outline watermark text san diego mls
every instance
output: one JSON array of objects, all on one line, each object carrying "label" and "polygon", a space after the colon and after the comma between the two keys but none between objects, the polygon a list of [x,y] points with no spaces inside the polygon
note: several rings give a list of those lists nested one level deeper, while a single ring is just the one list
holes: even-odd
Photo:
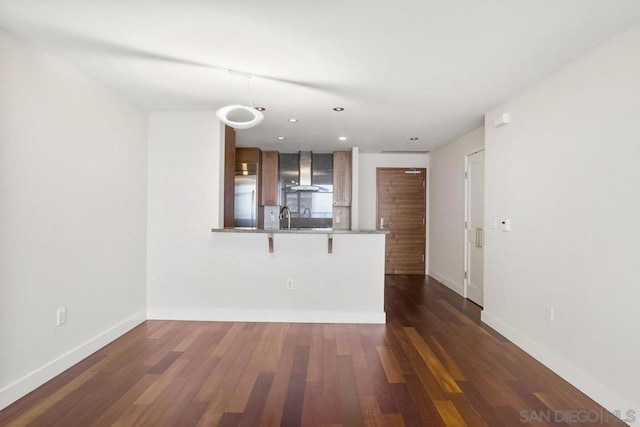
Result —
[{"label": "watermark text san diego mls", "polygon": [[603,409],[599,410],[573,409],[565,409],[563,410],[524,410],[519,413],[521,423],[538,423],[542,422],[553,423],[596,423],[600,424],[609,423],[632,423],[636,421],[636,417],[635,410],[616,410],[609,412]]}]

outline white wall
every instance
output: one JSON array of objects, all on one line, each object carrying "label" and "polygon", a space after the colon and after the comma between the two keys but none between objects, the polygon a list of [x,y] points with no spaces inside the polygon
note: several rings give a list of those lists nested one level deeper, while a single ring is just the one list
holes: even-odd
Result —
[{"label": "white wall", "polygon": [[429,274],[462,296],[464,292],[464,231],[465,209],[465,160],[466,156],[484,147],[484,125],[463,136],[457,140],[430,153],[429,218]]},{"label": "white wall", "polygon": [[[5,33],[0,33],[0,409],[83,358],[144,319],[145,302],[146,142],[146,115],[116,97],[99,85],[61,63]],[[65,306],[68,310],[66,324],[56,327],[56,309]]]},{"label": "white wall", "polygon": [[[376,229],[377,196],[376,191],[376,169],[379,167],[388,167],[409,168],[414,167],[427,169],[427,185],[429,185],[429,153],[416,154],[392,153],[360,153],[358,160],[358,194],[357,198],[358,204],[358,225],[360,230],[371,230]],[[429,273],[429,240],[428,217],[426,223],[427,230],[425,246],[425,271]],[[427,205],[426,209],[428,209],[429,194],[427,194]]]},{"label": "white wall", "polygon": [[[179,304],[183,298],[190,298],[193,293],[192,289],[204,281],[209,282],[217,273],[213,265],[207,266],[208,259],[207,252],[211,237],[209,230],[218,225],[223,193],[220,181],[220,162],[224,159],[221,155],[220,138],[220,124],[214,112],[156,112],[150,114],[149,122],[148,203],[147,297],[149,311],[158,306],[166,306],[174,296]],[[211,274],[204,277],[203,273]]]},{"label": "white wall", "polygon": [[[275,253],[268,253],[267,234],[211,233],[219,223],[220,184],[222,161],[219,123],[213,112],[164,112],[151,114],[149,132],[148,246],[148,313],[150,318],[219,320],[332,322],[346,321],[365,322],[384,321],[383,295],[384,281],[384,235],[349,236],[334,235],[334,254],[327,254],[327,235],[275,235]],[[294,279],[294,291],[286,288],[288,278]]]},{"label": "white wall", "polygon": [[[640,25],[486,114],[486,220],[510,217],[512,232],[488,230],[486,238],[485,303],[484,320],[610,410],[635,408],[637,417],[640,413],[640,339],[638,268],[640,264],[640,235],[637,230],[640,207],[638,164],[640,154]],[[504,112],[511,114],[511,124],[497,129],[493,127],[493,117]],[[555,323],[545,321],[546,305],[555,307]]]}]

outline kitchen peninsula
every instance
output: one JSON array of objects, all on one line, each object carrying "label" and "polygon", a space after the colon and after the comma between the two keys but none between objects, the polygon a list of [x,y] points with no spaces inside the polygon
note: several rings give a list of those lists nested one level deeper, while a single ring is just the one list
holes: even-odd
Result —
[{"label": "kitchen peninsula", "polygon": [[278,230],[232,229],[212,229],[214,245],[226,248],[221,264],[236,277],[228,292],[236,297],[242,295],[246,309],[226,312],[220,310],[210,313],[218,320],[269,321],[328,323],[384,323],[384,269],[385,233],[380,231],[357,231],[324,229]]},{"label": "kitchen peninsula", "polygon": [[[151,121],[152,141],[149,150],[149,186],[147,319],[162,319],[216,321],[350,323],[384,323],[384,285],[385,233],[357,231],[358,224],[351,221],[354,196],[348,177],[354,175],[344,171],[350,163],[348,155],[332,156],[334,166],[344,164],[342,180],[334,179],[328,168],[330,157],[312,155],[311,185],[322,187],[313,193],[326,195],[330,202],[310,206],[310,214],[305,212],[309,188],[303,186],[297,197],[293,186],[302,185],[293,170],[285,177],[286,165],[299,163],[299,153],[281,159],[278,152],[263,152],[255,170],[257,175],[254,217],[258,219],[253,230],[235,228],[234,199],[237,171],[244,175],[244,162],[248,177],[254,169],[249,165],[254,159],[236,157],[236,148],[223,137],[234,132],[221,127],[213,114],[188,114],[156,113]],[[290,226],[287,215],[279,222],[279,214],[285,205],[292,211]],[[271,223],[271,212],[266,207],[272,205],[276,223]],[[269,252],[269,236],[273,244],[273,252]],[[341,192],[334,183],[343,182]],[[304,230],[285,229],[312,226]],[[329,236],[333,247],[329,254]],[[267,226],[281,230],[264,230]],[[327,228],[315,230],[320,225]]]}]

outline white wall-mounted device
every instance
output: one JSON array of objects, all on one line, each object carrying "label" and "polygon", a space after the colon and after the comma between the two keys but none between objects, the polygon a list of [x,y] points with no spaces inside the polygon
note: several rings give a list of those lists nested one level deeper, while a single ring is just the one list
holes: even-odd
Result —
[{"label": "white wall-mounted device", "polygon": [[497,116],[494,119],[494,127],[497,128],[501,127],[509,123],[510,121],[510,117],[509,113],[504,113]]}]

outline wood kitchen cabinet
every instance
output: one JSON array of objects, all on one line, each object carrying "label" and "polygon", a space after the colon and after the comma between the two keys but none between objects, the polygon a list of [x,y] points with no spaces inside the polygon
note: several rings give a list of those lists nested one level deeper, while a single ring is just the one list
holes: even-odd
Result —
[{"label": "wood kitchen cabinet", "polygon": [[260,163],[261,151],[259,148],[251,147],[237,147],[235,153],[235,163],[253,163],[258,164]]},{"label": "wood kitchen cabinet", "polygon": [[279,154],[277,151],[262,151],[262,158],[261,171],[262,191],[261,204],[265,206],[274,206],[279,205]]},{"label": "wood kitchen cabinet", "polygon": [[351,207],[352,173],[352,155],[351,151],[337,151],[333,153],[333,205],[337,207]]}]

